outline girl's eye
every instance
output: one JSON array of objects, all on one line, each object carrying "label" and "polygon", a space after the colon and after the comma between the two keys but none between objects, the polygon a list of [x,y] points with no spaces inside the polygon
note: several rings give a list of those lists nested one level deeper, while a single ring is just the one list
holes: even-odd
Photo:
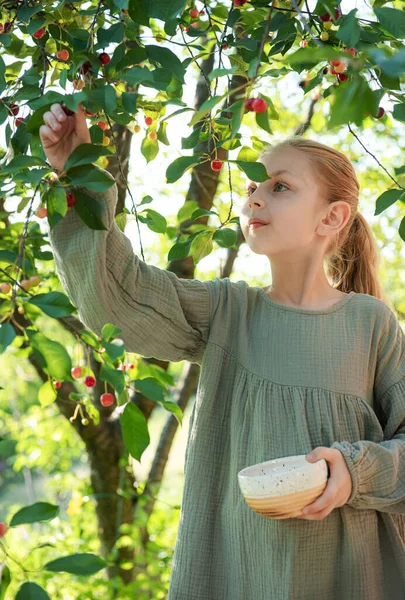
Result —
[{"label": "girl's eye", "polygon": [[[249,187],[247,191],[247,196],[249,197],[253,192],[253,191],[258,188]],[[288,188],[289,187],[285,184],[281,182],[276,182],[273,187],[273,190],[276,186],[280,185],[286,187],[287,190]]]}]

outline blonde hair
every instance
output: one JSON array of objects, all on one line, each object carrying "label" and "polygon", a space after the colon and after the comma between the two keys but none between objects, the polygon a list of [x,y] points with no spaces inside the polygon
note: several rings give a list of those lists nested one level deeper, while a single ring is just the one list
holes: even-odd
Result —
[{"label": "blonde hair", "polygon": [[391,304],[383,289],[378,277],[378,271],[380,264],[380,252],[374,234],[364,217],[358,211],[359,185],[355,171],[351,162],[342,152],[318,142],[299,136],[295,136],[263,148],[260,158],[265,154],[284,147],[292,147],[304,151],[314,166],[320,184],[327,202],[332,203],[344,199],[351,207],[350,217],[346,225],[338,234],[325,253],[327,268],[326,273],[336,289],[346,293],[353,291],[370,295],[379,299],[392,308]]}]

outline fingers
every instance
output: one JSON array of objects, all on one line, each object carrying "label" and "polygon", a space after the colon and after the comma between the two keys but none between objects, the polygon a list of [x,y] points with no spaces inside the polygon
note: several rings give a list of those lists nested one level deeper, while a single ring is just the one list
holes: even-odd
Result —
[{"label": "fingers", "polygon": [[42,125],[39,129],[40,137],[44,140],[48,139],[52,142],[56,142],[55,143],[59,141],[59,137],[57,135],[50,127],[46,125]]}]

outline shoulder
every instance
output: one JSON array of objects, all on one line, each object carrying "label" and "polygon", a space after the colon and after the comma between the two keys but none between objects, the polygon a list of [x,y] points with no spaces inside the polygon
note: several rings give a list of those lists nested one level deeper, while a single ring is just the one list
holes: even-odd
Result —
[{"label": "shoulder", "polygon": [[352,306],[353,310],[361,314],[365,317],[371,317],[375,325],[382,328],[391,327],[395,328],[400,325],[397,316],[390,306],[378,298],[364,293],[356,293],[353,299]]}]

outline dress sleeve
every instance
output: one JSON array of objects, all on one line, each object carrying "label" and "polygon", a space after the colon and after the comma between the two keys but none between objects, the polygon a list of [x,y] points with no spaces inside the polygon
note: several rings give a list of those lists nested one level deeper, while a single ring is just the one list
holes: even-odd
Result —
[{"label": "dress sleeve", "polygon": [[[57,273],[66,292],[75,307],[83,324],[100,336],[103,326],[109,322],[120,328],[122,332],[119,336],[124,342],[127,351],[150,357],[174,362],[186,360],[200,364],[209,333],[211,319],[221,288],[221,279],[202,281],[194,279],[180,279],[173,273],[147,264],[134,254],[130,241],[119,228],[115,220],[115,209],[118,198],[116,181],[105,192],[97,192],[76,186],[101,204],[101,218],[108,230],[94,230],[86,226],[72,207],[49,233],[50,243],[53,251]],[[96,167],[111,177],[106,170]]]},{"label": "dress sleeve", "polygon": [[377,443],[370,441],[357,441],[351,444],[347,441],[335,442],[330,446],[342,452],[352,477],[353,489],[347,504],[360,509],[372,509],[388,513],[405,514],[405,336],[394,313],[387,307],[381,334],[378,341],[374,389],[375,411],[383,429],[384,441]]}]

